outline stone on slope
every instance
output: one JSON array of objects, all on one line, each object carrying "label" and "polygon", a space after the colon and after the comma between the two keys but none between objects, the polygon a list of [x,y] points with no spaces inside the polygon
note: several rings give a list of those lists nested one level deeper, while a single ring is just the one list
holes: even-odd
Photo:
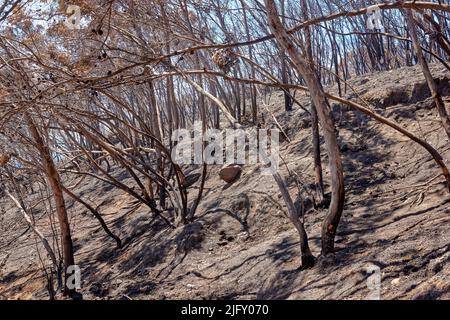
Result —
[{"label": "stone on slope", "polygon": [[231,183],[239,179],[242,170],[241,166],[234,164],[229,165],[225,166],[220,170],[219,175],[221,179],[228,183]]}]

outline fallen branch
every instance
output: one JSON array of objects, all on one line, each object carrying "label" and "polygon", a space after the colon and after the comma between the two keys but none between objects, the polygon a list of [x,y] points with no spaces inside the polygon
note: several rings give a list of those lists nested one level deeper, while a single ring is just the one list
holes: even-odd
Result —
[{"label": "fallen branch", "polygon": [[41,241],[51,260],[56,270],[60,269],[59,268],[56,257],[53,250],[49,244],[48,240],[43,236],[42,232],[39,231],[33,223],[31,218],[24,207],[22,205],[8,190],[5,190],[6,195],[10,198],[19,209],[28,225],[36,235]]},{"label": "fallen branch", "polygon": [[100,213],[86,202],[72,192],[68,189],[66,187],[62,186],[63,191],[70,196],[70,197],[84,206],[90,211],[99,222],[103,229],[107,234],[109,236],[116,241],[118,249],[122,247],[121,239],[113,233],[112,232],[108,227],[106,223]]}]

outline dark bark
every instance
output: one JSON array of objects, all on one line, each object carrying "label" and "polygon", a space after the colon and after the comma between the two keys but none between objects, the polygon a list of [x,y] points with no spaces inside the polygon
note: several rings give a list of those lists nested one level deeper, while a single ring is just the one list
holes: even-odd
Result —
[{"label": "dark bark", "polygon": [[67,280],[68,278],[67,269],[75,264],[73,245],[69,221],[68,217],[59,174],[56,168],[48,146],[44,141],[32,119],[28,114],[26,114],[28,125],[33,138],[45,168],[46,177],[53,192],[53,197],[55,202],[57,215],[59,223],[61,235],[61,243],[63,251],[64,277],[65,280],[64,285],[64,295],[71,297],[76,296],[76,290],[67,288]]}]

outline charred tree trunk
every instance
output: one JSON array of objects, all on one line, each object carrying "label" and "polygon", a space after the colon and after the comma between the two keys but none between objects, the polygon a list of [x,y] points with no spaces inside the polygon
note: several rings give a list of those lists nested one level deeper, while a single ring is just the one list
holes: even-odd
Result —
[{"label": "charred tree trunk", "polygon": [[424,75],[433,98],[444,128],[450,141],[450,119],[445,107],[443,100],[439,92],[428,65],[424,57],[422,49],[420,45],[417,33],[416,24],[414,20],[412,10],[407,8],[406,13],[406,18],[411,37],[418,61],[421,66]]},{"label": "charred tree trunk", "polygon": [[[315,186],[315,195],[317,204],[322,204],[324,199],[324,188],[323,179],[321,158],[320,143],[320,137],[318,121],[318,117],[316,108],[312,99],[311,100],[311,111],[310,109],[311,117],[312,138],[313,160],[314,164]],[[311,42],[311,37],[310,28],[308,25],[305,30],[305,37],[306,45],[307,57],[311,65],[313,65],[313,58]],[[309,19],[308,4],[306,0],[302,0],[302,10],[303,20],[306,21]]]},{"label": "charred tree trunk", "polygon": [[274,173],[273,176],[277,184],[288,209],[289,218],[294,225],[297,230],[299,234],[300,240],[301,258],[302,264],[301,268],[303,269],[308,268],[314,265],[315,259],[310,250],[308,242],[308,237],[299,213],[294,204],[286,186],[282,178],[279,173]]},{"label": "charred tree trunk", "polygon": [[[255,125],[257,122],[257,115],[258,111],[257,104],[257,91],[255,85],[252,84],[250,87],[251,88],[250,93],[252,120]],[[250,41],[251,39],[250,31],[248,23],[248,19],[247,14],[248,6],[244,0],[240,0],[242,8],[243,8],[243,15],[244,23],[246,34],[247,41]],[[251,65],[251,78],[254,79],[256,74],[255,71],[255,67]],[[253,61],[253,46],[249,46],[249,56]]]},{"label": "charred tree trunk", "polygon": [[329,165],[331,177],[332,198],[329,211],[322,225],[322,255],[326,255],[334,252],[334,239],[343,209],[345,196],[343,170],[340,153],[332,117],[328,108],[325,94],[316,73],[305,55],[300,53],[294,46],[278,16],[274,0],[266,0],[266,8],[271,30],[275,37],[277,42],[287,51],[297,70],[303,77],[308,87],[312,98],[317,109],[318,115],[323,131],[329,158]]},{"label": "charred tree trunk", "polygon": [[68,288],[67,284],[68,276],[67,271],[69,267],[75,265],[73,245],[69,221],[68,217],[59,174],[57,170],[48,146],[44,141],[30,115],[26,114],[28,125],[32,136],[44,165],[47,179],[52,190],[56,206],[56,210],[61,232],[61,240],[63,251],[64,275],[65,282],[64,287],[64,294],[70,297],[74,297],[76,293],[75,289]]}]

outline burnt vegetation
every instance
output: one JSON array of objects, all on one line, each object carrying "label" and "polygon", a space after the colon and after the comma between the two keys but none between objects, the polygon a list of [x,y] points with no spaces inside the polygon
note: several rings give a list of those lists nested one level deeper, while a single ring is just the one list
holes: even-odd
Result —
[{"label": "burnt vegetation", "polygon": [[[233,0],[76,0],[70,1],[4,0],[0,5],[0,211],[4,235],[0,249],[0,298],[12,298],[18,291],[41,292],[33,297],[54,299],[109,296],[113,285],[123,288],[114,298],[132,299],[151,295],[161,285],[196,289],[196,283],[177,284],[181,276],[207,283],[227,279],[243,266],[255,266],[265,259],[281,270],[284,264],[295,264],[293,270],[272,274],[259,284],[248,283],[231,291],[198,293],[202,298],[287,298],[300,287],[313,293],[313,276],[351,268],[365,247],[392,246],[406,255],[417,248],[398,247],[396,241],[423,225],[440,237],[442,231],[427,225],[432,211],[445,212],[434,225],[447,223],[450,182],[448,167],[450,132],[449,104],[450,88],[450,5],[448,1]],[[200,120],[200,131],[230,129],[280,131],[280,168],[264,180],[257,175],[265,165],[232,165],[223,167],[203,161],[197,165],[178,164],[172,156],[177,144],[172,138],[178,129],[190,128]],[[265,251],[261,249],[217,273],[182,266],[195,251],[224,253],[227,247],[239,252],[239,244],[268,241],[277,230],[284,238]],[[408,275],[429,267],[433,275],[444,269],[450,243],[447,236],[425,255],[425,260],[407,262],[404,270],[399,261],[385,261],[385,269]],[[379,229],[411,217],[419,219],[386,239],[376,237]],[[79,264],[84,281],[80,289],[70,285],[70,267]],[[14,268],[14,248],[22,248],[27,269]],[[450,289],[439,286],[418,296],[438,298]],[[385,196],[389,192],[392,202],[378,215],[371,215]],[[201,258],[203,270],[225,262],[214,258],[209,265]],[[117,273],[141,281],[123,283]],[[434,206],[427,209],[417,208],[430,198]],[[96,273],[112,264],[116,273]],[[409,211],[400,215],[390,214],[407,206]],[[181,293],[172,296],[152,295],[159,298],[186,297]],[[282,233],[295,230],[295,241]],[[360,233],[369,238],[358,239]]]}]

